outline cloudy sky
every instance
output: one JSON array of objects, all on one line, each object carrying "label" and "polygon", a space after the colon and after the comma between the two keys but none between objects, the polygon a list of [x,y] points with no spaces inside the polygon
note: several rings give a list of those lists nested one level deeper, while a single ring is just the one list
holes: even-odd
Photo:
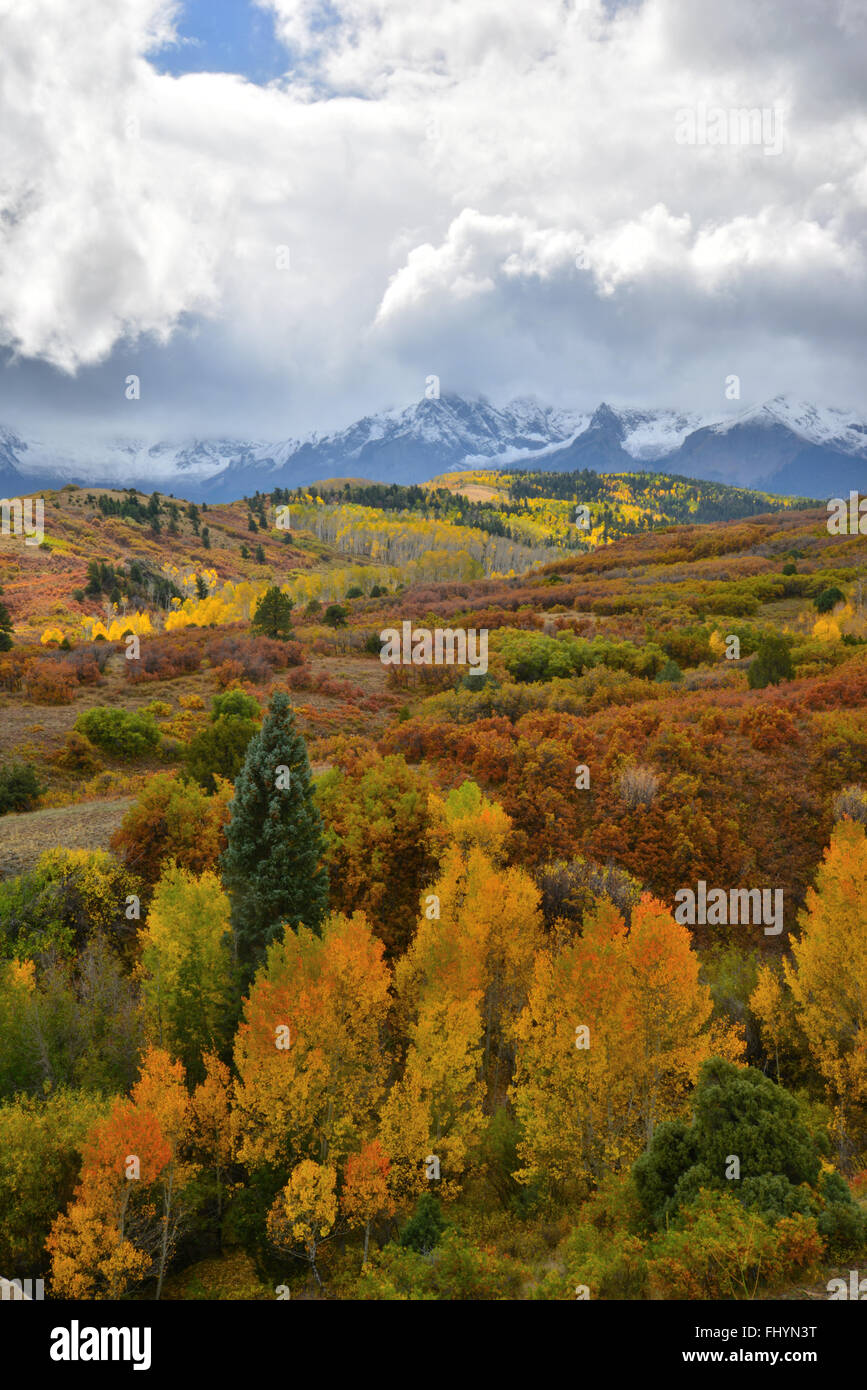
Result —
[{"label": "cloudy sky", "polygon": [[[38,435],[120,432],[157,437],[194,433],[278,438],[340,427],[363,414],[412,402],[435,372],[445,390],[486,395],[496,403],[524,394],[582,409],[607,401],[713,410],[737,409],[779,393],[864,410],[867,222],[867,0],[482,0],[75,0],[0,0],[0,421]],[[725,401],[725,379],[740,377],[741,402]],[[141,400],[125,399],[127,375],[140,377]],[[743,125],[735,113],[749,107],[765,117]]]}]

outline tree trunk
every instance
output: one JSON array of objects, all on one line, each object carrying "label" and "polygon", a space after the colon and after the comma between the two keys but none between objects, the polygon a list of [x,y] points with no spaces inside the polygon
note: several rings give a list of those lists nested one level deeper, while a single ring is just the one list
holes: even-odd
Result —
[{"label": "tree trunk", "polygon": [[164,1216],[161,1243],[159,1269],[155,1299],[159,1301],[163,1284],[168,1254],[168,1242],[169,1222],[171,1211],[171,1198],[173,1182],[173,1172],[170,1168],[168,1180],[168,1186],[164,1188]]}]

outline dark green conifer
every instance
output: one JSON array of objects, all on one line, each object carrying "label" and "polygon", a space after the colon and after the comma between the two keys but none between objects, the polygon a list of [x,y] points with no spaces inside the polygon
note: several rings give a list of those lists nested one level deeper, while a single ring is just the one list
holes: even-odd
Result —
[{"label": "dark green conifer", "polygon": [[329,883],[323,860],[324,843],[321,818],[313,800],[311,776],[306,746],[296,726],[294,712],[286,694],[278,691],[273,697],[260,731],[251,738],[235,787],[227,833],[227,846],[221,861],[224,884],[231,900],[232,923],[239,961],[251,974],[269,945],[287,923],[294,931],[302,924],[318,932],[327,910]]}]

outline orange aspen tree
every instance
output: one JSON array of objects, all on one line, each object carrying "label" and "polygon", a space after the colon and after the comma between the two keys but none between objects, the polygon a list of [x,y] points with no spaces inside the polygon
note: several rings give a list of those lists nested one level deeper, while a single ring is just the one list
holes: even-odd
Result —
[{"label": "orange aspen tree", "polygon": [[348,1224],[352,1228],[364,1227],[364,1239],[362,1267],[367,1264],[371,1225],[378,1220],[384,1220],[393,1215],[395,1208],[389,1185],[390,1158],[377,1139],[369,1141],[357,1154],[350,1155],[347,1161],[341,1197],[341,1205]]},{"label": "orange aspen tree", "polygon": [[197,1159],[214,1174],[218,1227],[222,1214],[225,1174],[233,1158],[233,1117],[231,1111],[231,1075],[227,1066],[213,1053],[205,1053],[202,1060],[205,1068],[205,1079],[193,1092],[190,1102],[190,1134],[191,1148]]},{"label": "orange aspen tree", "polygon": [[336,913],[326,921],[321,938],[303,927],[270,944],[267,960],[253,982],[236,1039],[235,1058],[238,1077],[233,1096],[239,1142],[238,1158],[249,1166],[270,1163],[292,1169],[301,1159],[339,1164],[358,1144],[358,1135],[373,1127],[390,1065],[383,1043],[391,973],[383,959],[383,945],[373,935],[363,912],[348,918]]},{"label": "orange aspen tree", "polygon": [[51,1257],[52,1283],[55,1293],[62,1297],[116,1298],[148,1276],[156,1278],[156,1298],[160,1293],[183,1213],[183,1189],[196,1170],[184,1160],[182,1151],[187,1139],[189,1104],[181,1066],[160,1050],[150,1048],[143,1057],[141,1073],[129,1099],[117,1099],[107,1118],[94,1127],[83,1149],[81,1177],[68,1211],[57,1218],[45,1246]]}]

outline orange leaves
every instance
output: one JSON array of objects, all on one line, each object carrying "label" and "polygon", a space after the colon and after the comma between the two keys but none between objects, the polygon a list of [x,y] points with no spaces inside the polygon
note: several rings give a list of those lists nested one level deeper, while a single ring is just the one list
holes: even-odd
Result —
[{"label": "orange leaves", "polygon": [[230,1107],[231,1075],[228,1067],[213,1053],[207,1053],[202,1057],[205,1068],[205,1080],[194,1090],[190,1103],[191,1138],[196,1150],[219,1168],[231,1160],[233,1149],[232,1116]]},{"label": "orange leaves", "polygon": [[194,1170],[180,1161],[181,1148],[186,1139],[189,1102],[180,1065],[172,1062],[167,1053],[151,1048],[143,1057],[141,1074],[130,1099],[117,1098],[107,1118],[95,1124],[84,1146],[81,1176],[68,1211],[57,1217],[45,1246],[51,1258],[52,1286],[56,1297],[117,1298],[155,1269],[160,1282],[171,1252],[175,1224],[176,1195]]},{"label": "orange leaves", "polygon": [[111,847],[152,886],[158,880],[164,863],[171,859],[195,874],[215,868],[219,855],[225,847],[225,825],[228,819],[228,804],[232,794],[232,785],[222,779],[217,780],[218,791],[212,796],[207,796],[195,783],[183,782],[172,774],[164,773],[150,777],[111,840]]},{"label": "orange leaves", "polygon": [[188,1125],[189,1115],[189,1097],[184,1084],[184,1069],[180,1062],[173,1061],[167,1052],[151,1047],[144,1055],[140,1076],[132,1091],[132,1101],[138,1110],[153,1117],[173,1153],[177,1153]]},{"label": "orange leaves", "polygon": [[350,1226],[362,1226],[378,1218],[390,1216],[395,1209],[389,1189],[390,1159],[378,1140],[374,1139],[367,1143],[359,1153],[351,1155],[347,1161],[341,1203],[346,1218]]},{"label": "orange leaves", "polygon": [[97,1125],[89,1137],[83,1151],[82,1186],[105,1184],[116,1194],[116,1200],[122,1203],[130,1180],[127,1175],[128,1159],[137,1159],[139,1179],[145,1186],[157,1181],[170,1161],[172,1151],[155,1115],[139,1109],[129,1100],[118,1099],[106,1120]]},{"label": "orange leaves", "polygon": [[753,748],[760,750],[773,749],[784,743],[796,744],[800,741],[797,727],[790,711],[786,706],[767,703],[759,703],[744,711],[739,728],[750,738]]}]

